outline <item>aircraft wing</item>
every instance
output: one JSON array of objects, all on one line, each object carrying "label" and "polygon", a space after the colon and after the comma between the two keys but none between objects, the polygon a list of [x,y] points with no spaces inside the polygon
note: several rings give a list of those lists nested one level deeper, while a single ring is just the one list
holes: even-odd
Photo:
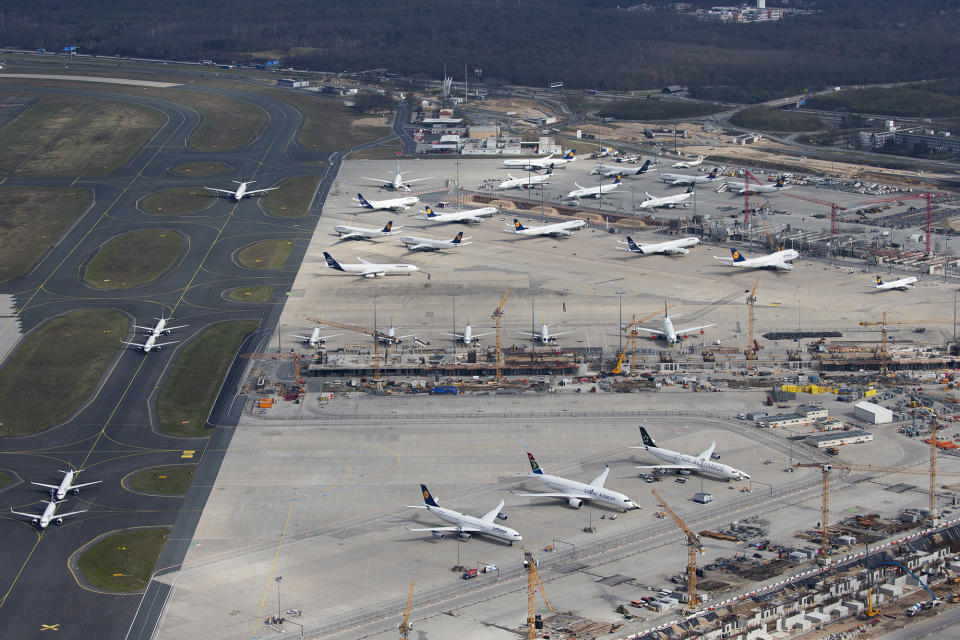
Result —
[{"label": "aircraft wing", "polygon": [[411,251],[427,248],[439,248],[441,247],[432,243],[405,243],[408,250]]},{"label": "aircraft wing", "polygon": [[146,343],[139,343],[132,341],[121,341],[121,344],[126,345],[130,345],[142,347]]},{"label": "aircraft wing", "polygon": [[572,331],[568,331],[553,333],[550,334],[550,337],[555,337],[557,336],[569,334],[574,332],[574,330],[570,330]]},{"label": "aircraft wing", "polygon": [[294,334],[288,334],[292,337],[295,337],[304,340],[308,341],[311,340],[311,337]]},{"label": "aircraft wing", "polygon": [[566,230],[559,230],[552,232],[561,235],[567,236],[571,236],[573,235],[572,231]]},{"label": "aircraft wing", "polygon": [[443,527],[415,528],[405,527],[412,532],[421,532],[425,531],[436,532],[459,532],[478,533],[482,531],[478,528],[468,527],[445,526]]},{"label": "aircraft wing", "polygon": [[155,328],[153,327],[149,327],[138,325],[134,325],[135,328],[143,329],[153,332],[151,331]]},{"label": "aircraft wing", "polygon": [[670,247],[662,250],[664,253],[672,255],[685,255],[689,254],[689,250],[685,248],[675,247]]},{"label": "aircraft wing", "polygon": [[273,188],[268,188],[248,191],[243,195],[248,196],[254,196],[260,194],[264,194],[279,188],[277,187]]},{"label": "aircraft wing", "polygon": [[494,522],[497,516],[501,511],[504,506],[505,502],[501,499],[498,505],[486,513],[481,519],[486,522],[490,523]]},{"label": "aircraft wing", "polygon": [[155,343],[153,346],[154,348],[178,343],[180,341],[169,341],[171,342],[159,343]]},{"label": "aircraft wing", "polygon": [[794,266],[784,261],[780,262],[771,263],[770,267],[771,266],[779,270],[788,270],[786,271],[794,270]]},{"label": "aircraft wing", "polygon": [[180,326],[166,327],[165,326],[164,331],[170,331],[182,328],[186,328],[190,325],[178,325]]},{"label": "aircraft wing", "polygon": [[[448,333],[442,333],[442,335],[451,336],[456,338],[457,339],[462,339],[463,335],[462,334]],[[484,334],[482,335],[486,335],[488,334]]]},{"label": "aircraft wing", "polygon": [[585,500],[590,500],[594,497],[581,492],[568,492],[566,493],[513,493],[513,495],[520,497],[538,497],[561,498],[567,499],[570,498],[575,498]]},{"label": "aircraft wing", "polygon": [[635,326],[634,329],[638,331],[642,331],[661,336],[665,335],[663,331]]},{"label": "aircraft wing", "polygon": [[86,509],[83,510],[65,513],[59,514],[61,513],[55,513],[53,517],[56,518],[61,518],[74,515],[80,514],[89,511]]},{"label": "aircraft wing", "polygon": [[339,240],[342,241],[356,239],[365,239],[369,237],[366,234],[357,232],[350,232],[352,233],[341,234]]},{"label": "aircraft wing", "polygon": [[590,484],[593,487],[598,488],[602,488],[608,475],[610,470],[609,466],[606,466],[603,472],[594,479]]},{"label": "aircraft wing", "polygon": [[375,181],[388,184],[393,184],[393,181],[391,180],[376,179],[374,178],[362,177],[362,179],[367,180]]},{"label": "aircraft wing", "polygon": [[222,194],[232,197],[234,196],[236,192],[228,190],[214,188],[210,188],[205,186],[203,188],[208,191],[218,195]]},{"label": "aircraft wing", "polygon": [[93,485],[103,483],[102,479],[97,481],[81,484],[75,484],[71,485],[70,489],[72,490]]},{"label": "aircraft wing", "polygon": [[408,183],[406,184],[422,181],[433,179],[433,177],[425,177],[427,178],[423,178],[408,180],[404,180],[404,183]]},{"label": "aircraft wing", "polygon": [[716,322],[704,325],[698,326],[681,329],[676,329],[675,332],[679,335],[684,334],[695,331],[714,326],[716,326]]},{"label": "aircraft wing", "polygon": [[536,333],[527,332],[521,331],[519,331],[515,333],[517,333],[523,335],[525,335],[534,337],[538,337],[542,334]]},{"label": "aircraft wing", "polygon": [[634,468],[643,469],[679,469],[698,470],[698,467],[690,465],[679,465],[662,464],[658,465],[638,465]]},{"label": "aircraft wing", "polygon": [[357,257],[358,262],[365,265],[368,265],[372,264],[370,262],[363,259],[364,258]]},{"label": "aircraft wing", "polygon": [[714,441],[708,448],[701,453],[698,457],[703,460],[709,460],[711,457],[716,447],[716,442]]},{"label": "aircraft wing", "polygon": [[22,512],[14,511],[12,507],[10,509],[11,513],[31,518],[35,518],[39,519],[40,518],[42,514],[35,514]]},{"label": "aircraft wing", "polygon": [[[491,335],[495,332],[485,332],[487,333],[473,334],[472,335],[473,338],[476,338],[488,335]],[[446,334],[449,335],[451,334]]]},{"label": "aircraft wing", "polygon": [[676,179],[671,182],[672,185],[677,186],[688,184],[690,183],[690,179]]},{"label": "aircraft wing", "polygon": [[33,482],[31,482],[31,484],[55,490],[59,489],[59,485],[53,485],[41,483]]},{"label": "aircraft wing", "polygon": [[713,258],[729,264],[733,264],[733,259],[729,257],[723,257],[713,256]]}]

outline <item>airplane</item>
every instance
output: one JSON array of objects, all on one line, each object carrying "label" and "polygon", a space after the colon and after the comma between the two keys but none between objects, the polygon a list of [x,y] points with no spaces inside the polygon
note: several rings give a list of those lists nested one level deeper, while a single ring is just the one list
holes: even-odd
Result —
[{"label": "airplane", "polygon": [[690,168],[701,165],[706,158],[706,156],[699,156],[696,160],[689,161],[685,160],[676,162],[677,163],[672,164],[672,168]]},{"label": "airplane", "polygon": [[417,266],[409,264],[383,264],[371,263],[358,257],[359,263],[353,264],[342,264],[337,261],[327,252],[323,252],[328,267],[336,270],[354,275],[359,275],[365,278],[372,278],[383,277],[387,275],[411,274],[420,270]]},{"label": "airplane", "polygon": [[221,189],[212,188],[204,186],[204,189],[219,196],[227,197],[239,202],[245,197],[254,197],[277,189],[278,187],[248,191],[246,186],[254,183],[256,181],[232,181],[240,186],[234,191]]},{"label": "airplane", "polygon": [[570,149],[564,155],[559,158],[554,158],[552,154],[542,158],[508,159],[502,161],[500,166],[506,168],[520,168],[529,171],[552,168],[564,165],[575,160],[576,158],[574,149]]},{"label": "airplane", "polygon": [[642,508],[626,495],[609,489],[604,489],[604,484],[610,469],[607,465],[602,473],[589,483],[584,483],[548,474],[544,474],[542,469],[535,459],[532,453],[526,452],[532,472],[525,477],[537,480],[559,493],[544,493],[512,494],[523,497],[550,497],[566,499],[569,506],[578,509],[587,501],[594,501],[618,508],[624,512]]},{"label": "airplane", "polygon": [[663,325],[663,330],[645,328],[635,325],[628,328],[653,334],[654,338],[664,338],[669,346],[678,343],[691,332],[700,330],[717,325],[713,323],[697,326],[684,328],[678,330],[674,328],[671,317],[667,313],[666,302],[664,308],[664,314],[662,319]]},{"label": "airplane", "polygon": [[498,190],[503,190],[515,188],[532,188],[538,185],[548,184],[552,174],[552,167],[545,174],[539,175],[531,174],[525,178],[515,178],[508,173],[509,179],[502,182],[495,188]]},{"label": "airplane", "polygon": [[334,231],[340,235],[340,240],[343,241],[357,239],[369,239],[396,235],[403,226],[393,227],[393,222],[391,219],[381,230],[343,225],[338,225],[334,227]]},{"label": "airplane", "polygon": [[56,501],[62,501],[71,490],[75,495],[79,493],[80,488],[86,487],[102,483],[102,480],[81,484],[72,484],[79,472],[72,470],[66,471],[58,471],[64,475],[59,485],[52,485],[35,482],[31,482],[31,484],[47,488]]},{"label": "airplane", "polygon": [[499,209],[495,207],[486,207],[463,211],[463,210],[440,213],[436,213],[429,205],[425,205],[425,215],[420,218],[433,222],[440,223],[457,223],[464,222],[481,223],[483,218],[498,213]]},{"label": "airplane", "polygon": [[316,347],[319,345],[323,345],[327,339],[338,336],[343,334],[334,334],[326,336],[320,336],[320,328],[318,323],[313,329],[310,336],[305,336],[294,334],[289,334],[293,337],[299,338],[306,344],[308,344],[312,347]]},{"label": "airplane", "polygon": [[716,443],[712,443],[710,447],[697,456],[693,456],[657,447],[643,426],[639,426],[644,446],[633,446],[629,448],[646,450],[655,456],[670,463],[665,465],[647,465],[635,467],[642,469],[676,469],[682,471],[697,471],[726,479],[741,480],[748,480],[752,477],[743,471],[730,466],[712,461],[712,458]]},{"label": "airplane", "polygon": [[579,219],[535,227],[524,227],[515,217],[514,222],[514,228],[511,232],[518,235],[531,236],[546,236],[551,235],[556,236],[560,235],[567,236],[573,236],[572,231],[586,226],[586,222]]},{"label": "airplane", "polygon": [[[463,234],[461,230],[452,240],[441,240],[411,236],[402,237],[401,242],[407,247],[408,251],[425,250],[430,251],[437,250],[456,249],[473,243],[464,241]],[[466,240],[470,240],[469,236]]]},{"label": "airplane", "polygon": [[890,290],[895,290],[906,291],[912,288],[915,283],[918,282],[918,278],[914,277],[908,277],[894,281],[884,283],[879,275],[876,277],[876,285],[875,289],[883,291]]},{"label": "airplane", "polygon": [[799,257],[800,253],[793,249],[789,249],[778,251],[768,255],[751,258],[744,258],[740,252],[735,248],[731,248],[731,258],[714,256],[715,259],[726,262],[729,266],[745,268],[771,268],[779,270],[793,270],[794,266],[787,263]]},{"label": "airplane", "polygon": [[403,180],[402,175],[410,172],[400,172],[399,163],[397,165],[397,170],[392,181],[380,179],[364,177],[361,179],[384,183],[384,188],[396,191],[402,190],[407,192],[411,191],[410,184],[421,181],[432,179],[432,177],[423,178],[411,180]]},{"label": "airplane", "polygon": [[506,519],[505,515],[500,512],[504,505],[503,500],[493,509],[480,518],[467,515],[454,510],[440,507],[425,485],[420,484],[425,505],[415,505],[408,507],[425,509],[440,519],[453,525],[447,527],[407,528],[410,532],[430,531],[435,538],[443,538],[445,532],[455,532],[460,539],[469,540],[473,534],[482,534],[507,541],[511,545],[515,542],[522,542],[522,536],[514,530],[496,523],[496,519]]},{"label": "airplane", "polygon": [[535,342],[539,342],[545,344],[556,344],[558,336],[565,335],[574,332],[572,331],[568,331],[557,333],[550,333],[549,328],[551,325],[545,323],[542,315],[541,322],[541,331],[538,333],[534,333],[522,331],[516,333],[529,336],[533,338]]},{"label": "airplane", "polygon": [[147,330],[147,335],[158,337],[161,335],[168,335],[175,329],[185,328],[190,325],[184,325],[169,327],[166,325],[172,318],[162,318],[156,318],[157,324],[153,327],[149,327],[137,325],[134,325],[135,328]]},{"label": "airplane", "polygon": [[33,524],[41,529],[46,529],[50,522],[53,521],[57,524],[62,524],[62,518],[79,514],[88,511],[87,509],[61,514],[56,514],[57,506],[63,501],[41,501],[46,503],[47,505],[42,514],[34,514],[15,511],[12,507],[10,509],[11,513],[31,518]]},{"label": "airplane", "polygon": [[690,198],[693,193],[693,187],[689,187],[687,191],[683,193],[670,196],[659,197],[655,197],[645,191],[646,200],[637,205],[637,209],[652,209],[662,207],[674,208],[678,204],[682,203]]},{"label": "airplane", "polygon": [[469,313],[468,314],[468,320],[463,334],[449,333],[442,333],[445,335],[454,337],[454,341],[468,345],[470,344],[479,343],[479,338],[484,336],[493,334],[495,332],[490,332],[479,334],[473,334]]},{"label": "airplane", "polygon": [[605,177],[614,177],[618,175],[628,176],[633,175],[643,175],[648,171],[657,169],[650,169],[650,162],[648,159],[642,166],[633,168],[624,168],[622,165],[618,166],[605,165],[601,164],[597,165],[591,170],[589,175],[596,175],[601,174]]},{"label": "airplane", "polygon": [[394,325],[395,319],[391,324],[386,333],[379,332],[378,339],[381,344],[389,344],[393,345],[400,344],[404,338],[412,337],[416,334],[411,334],[400,336],[396,335],[396,328]]},{"label": "airplane", "polygon": [[161,343],[158,343],[157,340],[160,334],[151,333],[143,344],[136,343],[132,341],[121,341],[121,344],[136,346],[138,350],[144,353],[149,353],[152,351],[161,351],[163,346],[165,346],[178,343],[180,341],[173,341]]},{"label": "airplane", "polygon": [[360,207],[375,210],[388,210],[397,212],[405,210],[417,204],[420,200],[415,196],[407,196],[385,200],[377,200],[369,201],[362,196],[359,192],[357,200]]},{"label": "airplane", "polygon": [[638,245],[629,235],[626,242],[617,241],[628,246],[626,248],[618,247],[619,250],[643,254],[654,254],[661,253],[671,255],[686,255],[690,252],[686,247],[696,246],[701,241],[695,237],[688,237],[652,244],[642,244]]},{"label": "airplane", "polygon": [[782,190],[791,188],[790,185],[785,185],[783,176],[779,176],[774,184],[770,185],[758,184],[752,183],[746,186],[746,182],[724,182],[725,189],[734,191],[742,196],[747,190],[751,194],[778,192]]},{"label": "airplane", "polygon": [[718,170],[714,167],[709,174],[703,175],[693,175],[665,173],[660,175],[660,179],[675,186],[692,186],[698,184],[703,184],[711,182],[717,179]]},{"label": "airplane", "polygon": [[618,188],[622,184],[621,179],[621,174],[618,173],[614,178],[614,183],[607,185],[601,185],[594,187],[590,187],[584,188],[575,182],[576,189],[568,193],[566,197],[577,199],[584,197],[600,198],[604,194],[610,193]]}]

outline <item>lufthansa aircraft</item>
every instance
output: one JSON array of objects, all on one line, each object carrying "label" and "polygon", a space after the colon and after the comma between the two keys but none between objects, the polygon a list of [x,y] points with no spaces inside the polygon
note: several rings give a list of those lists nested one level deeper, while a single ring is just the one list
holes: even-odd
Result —
[{"label": "lufthansa aircraft", "polygon": [[494,508],[479,518],[450,509],[440,507],[425,485],[420,484],[425,505],[414,505],[409,508],[416,508],[425,509],[440,519],[453,525],[436,527],[420,528],[406,528],[412,532],[430,531],[435,538],[443,538],[446,532],[454,533],[461,539],[468,540],[475,534],[481,534],[507,541],[511,545],[515,542],[522,542],[522,536],[513,529],[497,524],[497,520],[507,518],[500,512],[504,505],[503,500]]},{"label": "lufthansa aircraft", "polygon": [[558,493],[545,493],[513,494],[522,497],[542,497],[561,498],[566,500],[569,506],[578,509],[586,502],[592,501],[614,507],[625,512],[641,508],[624,494],[604,488],[604,484],[610,469],[607,465],[602,473],[589,483],[584,483],[552,475],[544,474],[542,469],[535,459],[532,453],[527,452],[528,459],[532,472],[525,477],[539,481]]}]

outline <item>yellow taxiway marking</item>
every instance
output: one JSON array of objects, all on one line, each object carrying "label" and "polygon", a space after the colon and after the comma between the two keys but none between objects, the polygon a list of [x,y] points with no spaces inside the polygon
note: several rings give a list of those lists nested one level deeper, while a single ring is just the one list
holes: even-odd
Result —
[{"label": "yellow taxiway marking", "polygon": [[[275,571],[280,552],[285,538],[285,533],[289,523],[295,501],[291,499],[288,511],[281,533],[272,566],[268,575],[263,597],[260,603],[256,619],[256,623],[253,636],[257,636],[262,617],[263,610],[270,588],[270,584],[275,581],[271,579]],[[278,583],[280,578],[274,579]]]},{"label": "yellow taxiway marking", "polygon": [[183,450],[182,453],[181,458],[186,459],[194,458],[195,450]]},{"label": "yellow taxiway marking", "polygon": [[55,624],[49,625],[45,624],[41,624],[41,631],[59,631],[60,622]]}]

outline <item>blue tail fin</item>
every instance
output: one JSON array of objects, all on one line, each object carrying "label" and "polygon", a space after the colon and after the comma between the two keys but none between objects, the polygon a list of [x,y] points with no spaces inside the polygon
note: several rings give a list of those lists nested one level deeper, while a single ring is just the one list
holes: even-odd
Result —
[{"label": "blue tail fin", "polygon": [[323,252],[328,267],[335,269],[335,270],[344,271],[341,265],[327,252]]},{"label": "blue tail fin", "polygon": [[614,182],[614,184],[620,184],[621,182],[622,174],[618,173],[615,177]]},{"label": "blue tail fin", "polygon": [[648,171],[650,165],[650,161],[646,160],[645,162],[639,170],[638,175],[642,174]]},{"label": "blue tail fin", "polygon": [[575,149],[571,149],[566,152],[563,157],[567,159],[571,159],[575,158]]},{"label": "blue tail fin", "polygon": [[708,176],[711,180],[716,178],[718,172],[717,168],[714,168],[708,175]]},{"label": "blue tail fin", "polygon": [[452,241],[453,245],[458,245],[461,243],[463,235],[463,231],[459,232],[458,233]]},{"label": "blue tail fin", "polygon": [[781,175],[782,176],[778,176],[776,183],[777,188],[778,187],[783,187],[785,183],[784,180],[783,176]]},{"label": "blue tail fin", "polygon": [[368,208],[372,209],[373,208],[371,204],[366,200],[362,194],[358,193],[358,199],[362,207]]},{"label": "blue tail fin", "polygon": [[432,218],[437,216],[437,215],[432,209],[429,205],[425,205],[425,209],[426,217],[428,218]]},{"label": "blue tail fin", "polygon": [[734,263],[741,262],[745,261],[745,259],[739,251],[735,248],[731,248],[731,253]]},{"label": "blue tail fin", "polygon": [[525,230],[525,227],[520,223],[518,219],[514,219],[513,221],[515,226],[515,231],[520,231]]},{"label": "blue tail fin", "polygon": [[527,452],[528,460],[530,464],[533,473],[542,475],[543,473],[542,469],[535,459],[532,453]]},{"label": "blue tail fin", "polygon": [[627,236],[627,242],[629,250],[633,252],[643,253],[642,248],[636,244],[632,237]]},{"label": "blue tail fin", "polygon": [[392,227],[392,220],[390,220],[385,226],[382,230],[382,232],[386,233],[391,231]]},{"label": "blue tail fin", "polygon": [[881,276],[879,275],[877,275],[876,280],[876,284],[879,286],[884,284],[882,281]]},{"label": "blue tail fin", "polygon": [[437,503],[428,489],[424,484],[420,484],[425,504],[428,506],[438,507]]}]

